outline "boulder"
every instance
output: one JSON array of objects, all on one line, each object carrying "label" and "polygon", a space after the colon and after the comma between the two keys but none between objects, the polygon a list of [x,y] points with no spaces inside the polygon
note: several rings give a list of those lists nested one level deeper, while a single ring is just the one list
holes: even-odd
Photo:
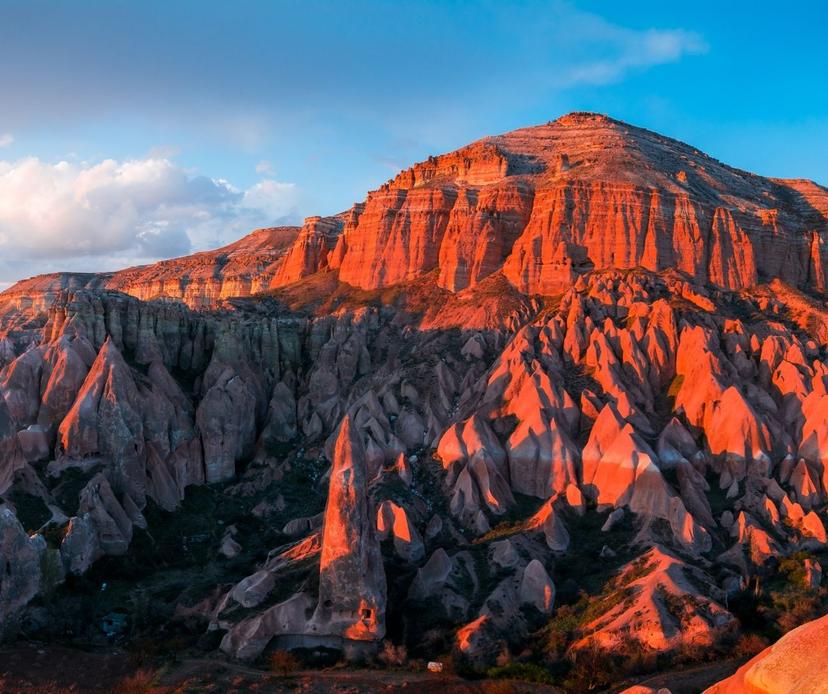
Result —
[{"label": "boulder", "polygon": [[392,501],[386,499],[377,510],[377,530],[379,539],[384,540],[390,537],[393,541],[394,549],[397,555],[407,562],[416,563],[424,557],[425,553],[424,545],[421,537],[415,526],[411,522],[409,516],[405,509]]},{"label": "boulder", "polygon": [[824,694],[828,689],[824,673],[826,650],[828,639],[828,615],[800,626],[787,633],[774,644],[761,652],[744,665],[732,676],[705,690],[705,694],[740,694],[747,692],[754,694],[775,694],[785,692],[796,693]]}]

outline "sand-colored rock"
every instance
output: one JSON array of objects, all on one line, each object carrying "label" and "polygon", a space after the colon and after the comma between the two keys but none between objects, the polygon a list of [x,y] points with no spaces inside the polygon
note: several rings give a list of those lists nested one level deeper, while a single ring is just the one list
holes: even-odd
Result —
[{"label": "sand-colored rock", "polygon": [[787,633],[773,645],[764,650],[745,664],[732,676],[707,689],[704,694],[741,694],[749,692],[753,694],[825,694],[828,690],[828,682],[824,673],[825,659],[828,654],[828,616],[807,623]]}]

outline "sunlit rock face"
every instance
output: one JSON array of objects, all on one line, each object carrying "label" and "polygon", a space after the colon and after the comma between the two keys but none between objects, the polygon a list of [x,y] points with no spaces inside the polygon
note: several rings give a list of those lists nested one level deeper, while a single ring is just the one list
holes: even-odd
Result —
[{"label": "sunlit rock face", "polygon": [[747,692],[758,694],[774,694],[778,692],[804,692],[819,694],[828,691],[825,675],[826,640],[828,636],[828,616],[803,625],[786,634],[773,645],[764,650],[739,669],[737,673],[706,690],[705,694],[741,694]]},{"label": "sunlit rock face", "polygon": [[[772,181],[736,171],[676,141],[595,114],[574,114],[543,125],[485,139],[465,149],[417,165],[371,195],[343,231],[337,261],[343,281],[365,288],[387,286],[439,268],[439,284],[453,292],[472,286],[499,268],[520,291],[536,294],[557,294],[587,269],[641,267],[656,271],[674,267],[695,279],[733,289],[751,286],[764,278],[779,277],[792,284],[822,288],[825,256],[820,244],[815,243],[807,219],[814,211],[824,216],[828,206],[823,189],[803,182]],[[792,197],[798,202],[792,207],[784,202]]]},{"label": "sunlit rock face", "polygon": [[[704,575],[657,545],[631,564],[623,566],[611,585],[616,590],[624,594],[626,599],[619,604],[610,608],[586,626],[584,639],[602,644],[610,653],[624,640],[630,638],[654,651],[668,652],[684,645],[713,645],[717,638],[732,628],[735,619],[715,600],[722,597]],[[682,605],[681,609],[676,608],[676,604]]]},{"label": "sunlit rock face", "polygon": [[[24,584],[17,569],[49,556],[57,575],[81,576],[146,548],[156,518],[193,520],[189,494],[212,494],[233,509],[233,521],[208,532],[209,553],[226,573],[199,604],[179,607],[222,633],[221,650],[248,661],[279,647],[375,645],[386,637],[407,640],[410,652],[452,647],[483,668],[507,651],[518,653],[562,611],[584,609],[560,656],[591,649],[618,655],[631,644],[649,654],[682,653],[697,643],[712,649],[741,628],[726,606],[733,595],[765,590],[782,562],[802,564],[797,581],[820,595],[828,500],[828,314],[822,293],[828,193],[814,183],[774,181],[731,169],[682,144],[605,117],[575,113],[548,124],[490,138],[410,168],[343,215],[308,218],[301,228],[262,229],[224,249],[115,273],[50,275],[23,281],[0,295],[0,495],[4,533],[0,555],[13,576],[0,579],[0,609],[22,624],[38,607],[41,583]],[[581,572],[590,592],[580,603]]]},{"label": "sunlit rock face", "polygon": [[116,273],[104,279],[105,286],[110,289],[127,293],[144,300],[163,298],[178,299],[195,309],[216,307],[224,298],[246,296],[267,290],[276,277],[283,273],[290,277],[306,262],[297,249],[307,246],[307,234],[296,227],[279,227],[258,230],[235,243],[217,250]]},{"label": "sunlit rock face", "polygon": [[328,499],[324,520],[322,547],[320,561],[319,602],[308,628],[309,634],[339,636],[353,640],[379,640],[385,635],[386,580],[368,497],[368,479],[365,452],[358,432],[347,416],[341,423],[334,448]]},{"label": "sunlit rock face", "polygon": [[[825,289],[826,252],[820,227],[828,215],[828,193],[810,181],[767,179],[733,169],[687,145],[599,114],[575,113],[541,125],[483,139],[464,148],[412,166],[348,211],[334,217],[309,217],[303,226],[261,229],[224,249],[100,276],[54,276],[38,284],[52,292],[80,285],[102,286],[144,299],[167,298],[180,300],[193,308],[214,308],[226,300],[281,287],[328,268],[338,271],[341,281],[366,289],[385,287],[436,272],[438,285],[454,293],[474,286],[498,271],[521,293],[557,295],[589,269],[642,268],[658,272],[672,267],[696,281],[736,290],[777,278],[800,288]],[[23,287],[18,288],[21,303],[29,300]]]}]

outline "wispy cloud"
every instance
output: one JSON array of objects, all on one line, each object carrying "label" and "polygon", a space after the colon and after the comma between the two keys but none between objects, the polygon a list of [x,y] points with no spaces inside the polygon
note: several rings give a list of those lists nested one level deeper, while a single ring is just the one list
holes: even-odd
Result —
[{"label": "wispy cloud", "polygon": [[4,148],[9,146],[14,143],[14,138],[12,134],[8,133],[2,133],[0,136],[0,148]]},{"label": "wispy cloud", "polygon": [[600,16],[579,11],[568,8],[561,17],[560,23],[551,31],[551,42],[566,56],[558,61],[561,69],[551,81],[553,87],[564,88],[586,85],[604,85],[620,81],[630,72],[678,62],[687,56],[704,54],[710,49],[701,34],[683,29],[633,29],[608,22]]}]

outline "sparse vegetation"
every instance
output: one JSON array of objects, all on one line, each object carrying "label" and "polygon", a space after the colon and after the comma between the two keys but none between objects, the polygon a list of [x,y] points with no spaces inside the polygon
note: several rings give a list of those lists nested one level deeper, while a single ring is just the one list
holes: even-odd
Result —
[{"label": "sparse vegetation", "polygon": [[394,645],[390,640],[385,640],[377,657],[380,662],[387,667],[400,667],[405,665],[408,660],[407,648],[403,645]]},{"label": "sparse vegetation", "polygon": [[284,650],[276,650],[269,658],[269,669],[285,677],[299,670],[301,666],[300,661],[291,652]]},{"label": "sparse vegetation", "polygon": [[157,674],[149,669],[140,669],[126,677],[119,683],[118,688],[119,694],[161,694],[164,690],[157,686]]}]

